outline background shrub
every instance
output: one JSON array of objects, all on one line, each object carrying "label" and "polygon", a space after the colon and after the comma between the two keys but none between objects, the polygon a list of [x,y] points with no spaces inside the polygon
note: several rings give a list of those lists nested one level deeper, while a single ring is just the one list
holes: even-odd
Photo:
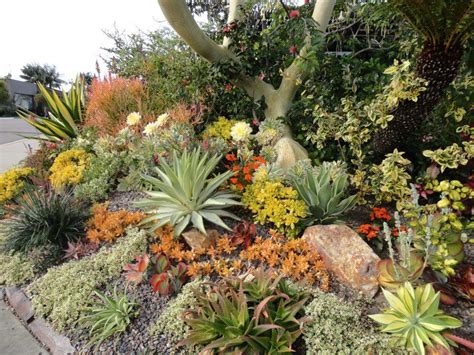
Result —
[{"label": "background shrub", "polygon": [[56,192],[51,189],[42,189],[28,185],[23,196],[16,199],[14,205],[9,205],[5,207],[5,212],[9,217],[3,222],[2,229],[8,237],[5,243],[7,249],[17,251],[27,251],[37,247],[52,244],[64,248],[68,241],[73,241],[77,240],[83,236],[86,222],[89,215],[89,209],[87,205],[75,199],[72,192],[68,191],[61,193]]},{"label": "background shrub", "polygon": [[27,291],[32,297],[32,302],[37,315],[47,318],[57,330],[63,330],[68,326],[73,326],[74,322],[83,314],[84,308],[90,304],[93,291],[99,289],[110,281],[120,276],[123,266],[131,261],[133,257],[146,251],[147,240],[145,231],[134,228],[128,230],[126,235],[109,248],[104,247],[95,255],[89,256],[77,261],[71,261],[60,266],[52,268],[43,276],[30,285]]}]

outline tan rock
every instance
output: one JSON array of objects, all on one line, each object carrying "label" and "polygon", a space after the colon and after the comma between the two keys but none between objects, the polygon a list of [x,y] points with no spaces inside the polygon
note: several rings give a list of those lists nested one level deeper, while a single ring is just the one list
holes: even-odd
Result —
[{"label": "tan rock", "polygon": [[318,225],[307,228],[303,237],[309,244],[315,248],[322,258],[328,270],[342,283],[362,293],[371,298],[376,294],[379,286],[377,281],[378,271],[377,265],[380,259],[355,231],[344,225]]},{"label": "tan rock", "polygon": [[276,166],[282,169],[288,169],[292,167],[300,160],[307,159],[308,157],[307,151],[298,143],[290,137],[283,137],[278,140],[274,147],[277,155],[277,159],[275,163]]},{"label": "tan rock", "polygon": [[194,250],[206,249],[210,247],[211,245],[215,244],[216,239],[219,237],[219,233],[216,229],[207,230],[207,236],[195,228],[193,228],[187,232],[183,233],[182,235],[188,245]]}]

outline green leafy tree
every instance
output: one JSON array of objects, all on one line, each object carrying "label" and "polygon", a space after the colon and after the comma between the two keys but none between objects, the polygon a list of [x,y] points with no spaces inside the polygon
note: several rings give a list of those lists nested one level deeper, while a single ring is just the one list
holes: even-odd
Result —
[{"label": "green leafy tree", "polygon": [[[266,106],[264,112],[266,118],[278,118],[285,117],[291,107],[300,84],[310,72],[311,68],[304,60],[313,56],[315,41],[318,37],[318,33],[325,31],[330,20],[336,0],[317,0],[314,6],[307,3],[304,8],[311,7],[311,11],[300,11],[288,7],[282,3],[273,4],[265,1],[259,2],[240,0],[230,0],[229,5],[228,17],[223,30],[224,35],[221,44],[204,33],[197,24],[185,0],[157,0],[169,23],[187,44],[197,53],[215,66],[220,68],[234,85],[244,90],[256,103],[264,99]],[[299,47],[295,45],[284,49],[293,55],[293,60],[286,66],[279,68],[281,72],[281,77],[278,83],[269,82],[252,68],[252,63],[244,63],[240,57],[243,48],[233,46],[233,40],[230,34],[236,26],[248,26],[256,23],[248,24],[245,20],[244,8],[250,8],[258,3],[269,6],[274,11],[283,10],[287,22],[304,15],[304,30],[293,32],[298,38]],[[289,149],[297,152],[300,158],[304,157],[304,150],[289,136],[283,138]]]},{"label": "green leafy tree", "polygon": [[19,76],[23,79],[33,83],[39,83],[43,84],[46,88],[59,88],[63,82],[60,78],[60,75],[55,66],[46,64],[42,65],[34,63],[29,63],[24,66],[21,70],[22,74]]}]

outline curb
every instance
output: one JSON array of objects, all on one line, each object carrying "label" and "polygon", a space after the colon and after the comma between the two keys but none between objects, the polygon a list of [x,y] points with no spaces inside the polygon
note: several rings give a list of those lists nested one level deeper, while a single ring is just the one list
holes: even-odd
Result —
[{"label": "curb", "polygon": [[43,319],[34,317],[34,311],[31,302],[24,292],[18,288],[14,287],[7,287],[4,291],[0,289],[0,296],[3,296],[3,292],[5,292],[9,305],[13,308],[18,316],[25,324],[27,329],[44,345],[48,348],[53,355],[75,354],[75,349],[68,338],[55,332],[51,326]]}]

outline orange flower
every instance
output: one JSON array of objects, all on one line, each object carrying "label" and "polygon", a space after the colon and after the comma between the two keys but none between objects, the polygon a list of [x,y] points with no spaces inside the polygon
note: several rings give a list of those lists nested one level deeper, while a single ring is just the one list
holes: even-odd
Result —
[{"label": "orange flower", "polygon": [[246,174],[244,178],[246,181],[251,182],[252,180],[252,175],[248,174]]},{"label": "orange flower", "polygon": [[236,161],[237,161],[237,157],[233,154],[228,154],[225,156],[227,160],[231,162]]},{"label": "orange flower", "polygon": [[231,183],[236,184],[238,183],[238,178],[230,178]]},{"label": "orange flower", "polygon": [[380,227],[371,225],[372,224],[364,224],[360,226],[359,227],[357,230],[359,233],[366,235],[368,240],[370,240],[376,237],[377,237],[378,232],[380,231]]},{"label": "orange flower", "polygon": [[378,208],[374,207],[373,209],[373,213],[370,214],[370,218],[372,222],[373,221],[376,219],[381,219],[387,221],[387,222],[391,220],[391,216],[388,213],[386,209],[387,208]]},{"label": "orange flower", "polygon": [[242,170],[244,174],[250,174],[250,168],[247,164],[247,166],[244,166]]}]

